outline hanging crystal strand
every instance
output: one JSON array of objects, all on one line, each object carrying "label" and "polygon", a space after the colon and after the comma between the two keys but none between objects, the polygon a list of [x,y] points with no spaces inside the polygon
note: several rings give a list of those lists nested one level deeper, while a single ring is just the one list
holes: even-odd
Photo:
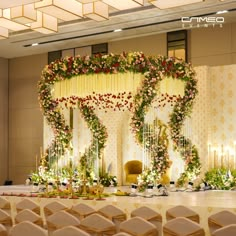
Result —
[{"label": "hanging crystal strand", "polygon": [[97,179],[99,183],[99,156],[98,143],[98,139],[96,139],[96,152],[97,166]]},{"label": "hanging crystal strand", "polygon": [[143,153],[142,157],[143,161],[142,159],[143,164],[142,167],[142,171],[146,170],[145,169],[145,116],[144,118],[143,133]]},{"label": "hanging crystal strand", "polygon": [[149,165],[150,151],[151,140],[150,133],[150,124],[148,124],[148,144],[147,157],[146,164],[147,170]]}]

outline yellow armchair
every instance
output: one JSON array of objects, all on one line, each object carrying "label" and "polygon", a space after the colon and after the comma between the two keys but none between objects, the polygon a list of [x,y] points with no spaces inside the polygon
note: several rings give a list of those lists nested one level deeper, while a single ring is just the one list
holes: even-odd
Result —
[{"label": "yellow armchair", "polygon": [[137,183],[137,179],[138,175],[142,173],[142,162],[137,160],[131,160],[126,163],[124,167],[126,176],[126,183]]}]

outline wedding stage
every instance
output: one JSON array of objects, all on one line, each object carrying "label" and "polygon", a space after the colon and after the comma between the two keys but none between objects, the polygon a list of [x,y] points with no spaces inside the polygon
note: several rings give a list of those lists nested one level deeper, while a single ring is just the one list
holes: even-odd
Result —
[{"label": "wedding stage", "polygon": [[[70,208],[73,204],[83,203],[89,205],[97,210],[106,205],[111,204],[122,209],[127,215],[129,219],[130,213],[135,209],[142,206],[146,206],[151,208],[161,214],[163,219],[163,225],[166,221],[166,210],[177,205],[183,205],[190,208],[200,215],[200,225],[205,229],[206,235],[209,235],[208,228],[208,217],[213,214],[223,210],[228,210],[235,213],[236,209],[236,191],[218,191],[214,190],[194,192],[169,192],[169,196],[157,196],[150,198],[148,198],[141,196],[132,197],[128,196],[119,196],[111,195],[103,200],[96,200],[96,198],[92,200],[85,200],[81,197],[77,199],[46,198],[34,197],[30,197],[31,195],[32,186],[18,185],[14,186],[0,186],[0,195],[10,201],[13,215],[15,214],[15,207],[16,203],[23,199],[28,197],[40,205],[41,209],[41,214],[44,206],[51,201],[61,201]],[[128,185],[115,188],[105,188],[105,192],[110,193],[118,190],[130,192]]]}]

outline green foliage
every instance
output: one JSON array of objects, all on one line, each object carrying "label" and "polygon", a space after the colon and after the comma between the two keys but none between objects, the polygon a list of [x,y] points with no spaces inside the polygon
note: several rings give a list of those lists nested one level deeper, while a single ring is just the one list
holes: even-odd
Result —
[{"label": "green foliage", "polygon": [[117,186],[117,180],[116,176],[109,175],[109,173],[105,173],[101,175],[100,178],[100,183],[105,187],[113,186]]},{"label": "green foliage", "polygon": [[205,173],[204,181],[214,189],[221,190],[228,190],[236,186],[236,170],[229,171],[224,168],[220,168],[222,169],[213,169]]}]

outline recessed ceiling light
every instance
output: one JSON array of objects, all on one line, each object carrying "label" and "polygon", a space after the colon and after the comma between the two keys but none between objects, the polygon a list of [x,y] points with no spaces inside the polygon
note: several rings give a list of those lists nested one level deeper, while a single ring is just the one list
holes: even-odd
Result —
[{"label": "recessed ceiling light", "polygon": [[114,30],[114,32],[119,32],[123,30],[121,29],[118,29]]},{"label": "recessed ceiling light", "polygon": [[224,10],[216,12],[216,14],[221,14],[228,13],[228,10]]}]

